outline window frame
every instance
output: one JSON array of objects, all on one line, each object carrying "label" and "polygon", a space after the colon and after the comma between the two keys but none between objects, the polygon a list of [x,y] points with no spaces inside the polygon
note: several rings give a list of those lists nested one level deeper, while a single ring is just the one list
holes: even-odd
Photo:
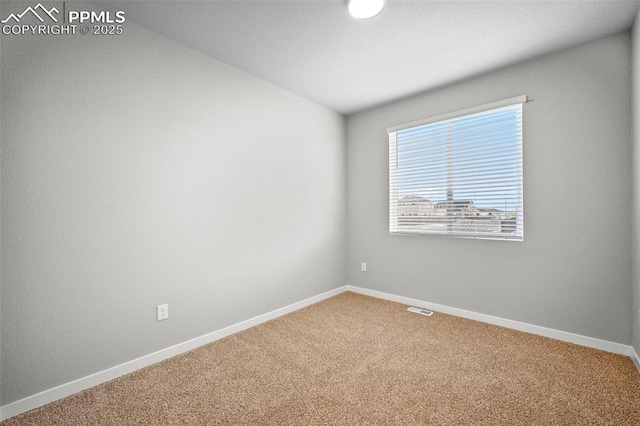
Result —
[{"label": "window frame", "polygon": [[[523,128],[524,104],[530,101],[526,95],[514,97],[432,117],[387,128],[389,139],[389,231],[391,235],[411,235],[442,236],[452,238],[462,238],[519,241],[524,241],[524,141]],[[407,202],[416,203],[416,194],[399,197],[397,172],[398,168],[398,147],[397,134],[404,131],[425,128],[430,125],[443,124],[449,124],[454,120],[499,110],[508,110],[512,106],[517,112],[515,125],[517,137],[516,147],[520,150],[516,153],[519,157],[518,170],[514,174],[519,180],[515,213],[505,208],[499,227],[492,225],[497,231],[486,231],[490,226],[485,225],[485,231],[477,231],[481,228],[479,219],[470,219],[473,226],[473,231],[460,230],[460,226],[454,231],[452,224],[455,210],[462,207],[464,202],[470,212],[476,212],[480,217],[480,210],[474,210],[473,201],[455,199],[452,194],[447,193],[447,198],[437,203],[424,198],[425,202],[432,203],[431,208],[441,207],[445,204],[446,229],[423,229],[428,226],[436,228],[438,223],[435,213],[427,219],[423,219],[424,228],[408,229],[406,223],[404,230],[399,224],[398,208],[402,202],[402,198],[415,198]],[[443,166],[447,172],[453,174],[454,165],[448,163]],[[447,140],[447,150],[453,146],[453,142]],[[415,206],[411,212],[420,212],[420,206]],[[411,216],[420,216],[420,213],[411,213]],[[512,232],[505,232],[505,228],[515,230]],[[492,212],[483,212],[490,217]],[[492,210],[485,207],[483,210]],[[509,186],[505,182],[505,188]],[[427,212],[422,215],[427,216]]]}]

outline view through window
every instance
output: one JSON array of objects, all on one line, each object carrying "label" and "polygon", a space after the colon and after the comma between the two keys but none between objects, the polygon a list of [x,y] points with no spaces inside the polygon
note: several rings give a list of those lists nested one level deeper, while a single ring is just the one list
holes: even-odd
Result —
[{"label": "view through window", "polygon": [[389,130],[390,166],[390,233],[395,234],[435,234],[461,237],[523,240],[522,131],[522,101],[513,104],[416,125]]}]

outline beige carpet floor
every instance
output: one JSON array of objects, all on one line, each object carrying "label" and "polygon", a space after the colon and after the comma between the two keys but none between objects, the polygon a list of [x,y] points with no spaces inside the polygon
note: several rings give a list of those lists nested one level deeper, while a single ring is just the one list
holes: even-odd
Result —
[{"label": "beige carpet floor", "polygon": [[429,317],[407,312],[406,306],[352,293],[344,293],[322,302],[5,421],[2,426],[25,425],[214,425],[218,424],[269,425],[430,425],[640,425],[640,375],[629,358],[533,335],[439,313]]}]

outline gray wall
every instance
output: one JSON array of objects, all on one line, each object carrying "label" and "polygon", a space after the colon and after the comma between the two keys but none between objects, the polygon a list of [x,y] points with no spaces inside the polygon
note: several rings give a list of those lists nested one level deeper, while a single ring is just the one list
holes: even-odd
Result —
[{"label": "gray wall", "polygon": [[[0,149],[0,322],[2,318],[2,276],[1,272],[2,246],[1,242],[2,238],[2,231],[1,233],[2,225],[2,183],[2,153],[1,147]],[[1,321],[0,323],[0,374],[1,372],[2,360],[2,332]],[[2,120],[0,119],[0,148],[3,137],[3,133],[4,127],[2,124]],[[0,404],[1,406],[2,385],[1,374],[0,375]],[[0,88],[2,84],[1,71],[2,67],[0,65]],[[0,37],[0,53],[2,50],[2,37]],[[0,102],[0,117],[1,119],[2,115],[1,99]],[[0,61],[1,63],[1,56]]]},{"label": "gray wall", "polygon": [[632,68],[633,90],[633,201],[633,278],[632,282],[633,296],[633,306],[631,317],[633,336],[632,342],[637,354],[640,354],[640,25],[640,13],[636,19],[632,33],[633,37],[632,44],[633,51],[632,52],[633,64]]},{"label": "gray wall", "polygon": [[[346,237],[344,118],[340,115],[127,22],[124,36],[3,37],[1,102],[2,156],[1,373],[2,390],[1,405],[344,285]],[[169,320],[156,323],[155,305],[169,303]]]},{"label": "gray wall", "polygon": [[[620,35],[568,50],[350,116],[347,121],[347,191],[348,203],[347,280],[349,284],[625,344],[631,343],[631,234],[631,67],[630,34]],[[526,93],[536,101],[524,106],[525,242],[513,242],[388,235],[388,158],[386,127]],[[360,261],[368,262],[368,272],[359,272]]]}]

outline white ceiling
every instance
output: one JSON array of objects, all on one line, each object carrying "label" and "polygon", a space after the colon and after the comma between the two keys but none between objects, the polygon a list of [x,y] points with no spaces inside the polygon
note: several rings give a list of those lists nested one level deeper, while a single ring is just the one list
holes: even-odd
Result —
[{"label": "white ceiling", "polygon": [[367,21],[358,21],[349,17],[343,0],[290,0],[286,1],[250,0],[210,1],[156,1],[98,2],[99,6],[109,10],[125,10],[127,19],[306,98],[343,114],[349,114],[380,104],[559,50],[622,32],[631,28],[639,6],[638,1],[622,0],[587,1],[583,0],[537,1],[533,0],[507,1],[479,0],[471,1],[387,0],[387,6],[379,16]]}]

